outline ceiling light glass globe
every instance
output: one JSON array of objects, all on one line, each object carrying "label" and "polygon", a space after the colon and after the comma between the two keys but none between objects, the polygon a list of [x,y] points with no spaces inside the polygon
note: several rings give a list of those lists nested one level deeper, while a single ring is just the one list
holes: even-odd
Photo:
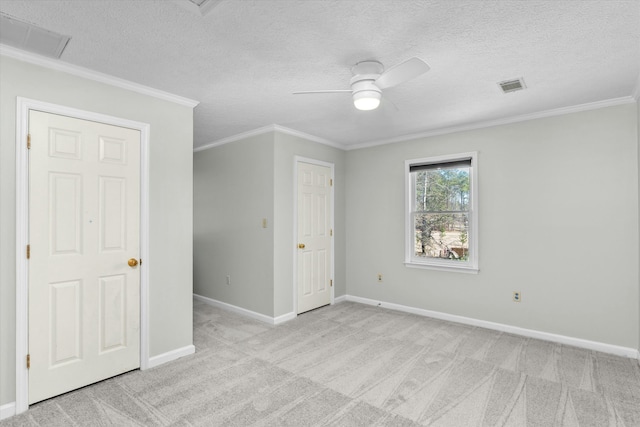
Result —
[{"label": "ceiling light glass globe", "polygon": [[379,106],[380,102],[381,94],[375,91],[362,91],[354,94],[353,97],[354,105],[357,109],[366,111],[375,109]]}]

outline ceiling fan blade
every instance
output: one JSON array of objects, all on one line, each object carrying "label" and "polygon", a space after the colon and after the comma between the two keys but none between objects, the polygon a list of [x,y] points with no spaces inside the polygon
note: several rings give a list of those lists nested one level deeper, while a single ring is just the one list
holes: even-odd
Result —
[{"label": "ceiling fan blade", "polygon": [[399,84],[403,83],[429,71],[430,67],[422,60],[416,57],[413,57],[385,71],[376,79],[375,84],[378,88],[383,89],[395,86]]},{"label": "ceiling fan blade", "polygon": [[315,91],[301,91],[295,92],[292,94],[313,94],[332,93],[352,93],[352,90],[319,90]]},{"label": "ceiling fan blade", "polygon": [[398,112],[400,111],[398,107],[394,102],[390,100],[388,96],[385,96],[384,99],[384,103],[386,104],[388,104],[393,108],[391,109],[395,111],[393,112]]}]

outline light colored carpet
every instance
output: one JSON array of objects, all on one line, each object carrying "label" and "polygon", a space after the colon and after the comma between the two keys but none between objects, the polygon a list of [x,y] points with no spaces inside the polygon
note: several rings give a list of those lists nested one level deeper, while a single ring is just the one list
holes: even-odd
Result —
[{"label": "light colored carpet", "polygon": [[640,426],[640,368],[634,360],[478,328],[347,302],[309,312],[290,322],[274,327],[197,302],[194,306],[194,337],[196,354],[144,372],[135,371],[32,406],[28,412],[4,421],[0,425],[7,426],[191,425],[266,426],[470,426]]}]

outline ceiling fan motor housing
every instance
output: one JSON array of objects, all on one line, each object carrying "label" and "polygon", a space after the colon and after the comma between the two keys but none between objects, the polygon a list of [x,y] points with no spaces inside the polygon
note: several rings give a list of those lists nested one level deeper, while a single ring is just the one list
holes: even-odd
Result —
[{"label": "ceiling fan motor housing", "polygon": [[351,80],[351,84],[353,100],[355,107],[360,110],[373,110],[379,106],[381,97],[381,89],[376,86],[374,82],[379,75],[356,75]]},{"label": "ceiling fan motor housing", "polygon": [[351,90],[323,90],[317,91],[295,92],[295,94],[326,93],[331,93],[344,92],[351,93],[355,108],[362,110],[374,110],[379,106],[383,89],[389,88],[405,82],[425,73],[429,70],[429,66],[422,60],[416,57],[413,57],[385,71],[383,64],[374,60],[361,61],[354,65],[351,69],[353,76],[350,81]]},{"label": "ceiling fan motor housing", "polygon": [[362,61],[353,66],[351,70],[354,76],[350,79],[350,84],[352,91],[354,104],[358,110],[371,110],[377,108],[380,102],[381,96],[381,89],[374,83],[384,70],[384,66],[378,61],[368,60],[370,61]]},{"label": "ceiling fan motor housing", "polygon": [[354,94],[364,91],[371,91],[381,93],[381,89],[376,86],[374,82],[379,75],[356,75],[351,79],[350,84],[352,90]]},{"label": "ceiling fan motor housing", "polygon": [[355,64],[351,69],[351,71],[354,76],[361,75],[367,75],[371,74],[374,75],[379,75],[383,73],[384,67],[382,63],[378,61],[372,60],[367,60],[365,61],[361,61]]}]

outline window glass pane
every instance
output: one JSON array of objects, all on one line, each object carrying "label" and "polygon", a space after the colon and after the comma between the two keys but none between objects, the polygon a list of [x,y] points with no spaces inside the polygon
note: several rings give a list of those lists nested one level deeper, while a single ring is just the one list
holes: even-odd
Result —
[{"label": "window glass pane", "polygon": [[415,201],[414,211],[440,212],[441,211],[464,211],[468,210],[469,200],[469,192],[470,184],[468,167],[457,167],[459,168],[437,169],[425,170],[414,172],[415,178]]},{"label": "window glass pane", "polygon": [[467,213],[449,214],[425,213],[415,213],[414,218],[415,242],[414,257],[425,259],[446,259],[460,261],[467,261],[469,256],[468,228],[469,222],[469,217]]}]

